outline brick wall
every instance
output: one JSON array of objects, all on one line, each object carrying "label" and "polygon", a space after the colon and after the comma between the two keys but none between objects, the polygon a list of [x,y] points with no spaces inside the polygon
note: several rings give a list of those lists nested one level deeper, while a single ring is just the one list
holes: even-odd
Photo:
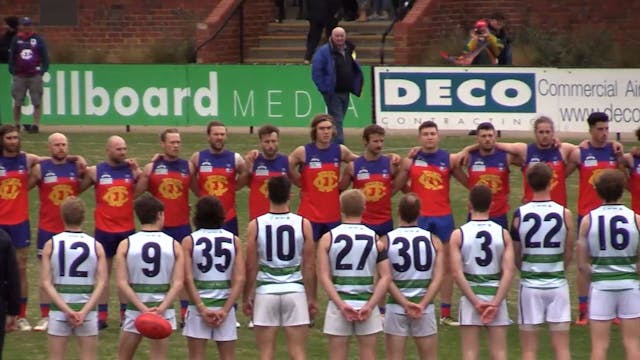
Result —
[{"label": "brick wall", "polygon": [[552,29],[568,32],[576,32],[588,28],[611,32],[616,42],[640,41],[640,22],[636,20],[640,11],[640,1],[636,0],[568,0],[553,2],[542,0],[490,0],[481,2],[476,0],[416,0],[415,5],[403,20],[394,26],[395,64],[420,65],[426,52],[437,52],[436,44],[441,44],[443,39],[452,38],[452,35],[465,36],[477,19],[488,16],[492,11],[500,10],[509,21],[510,32],[515,33],[527,25],[542,29]]}]

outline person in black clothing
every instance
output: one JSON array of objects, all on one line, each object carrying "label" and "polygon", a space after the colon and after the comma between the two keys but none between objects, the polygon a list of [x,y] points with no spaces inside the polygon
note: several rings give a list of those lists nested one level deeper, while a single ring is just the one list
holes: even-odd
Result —
[{"label": "person in black clothing", "polygon": [[10,237],[5,231],[0,229],[0,360],[2,359],[2,355],[4,344],[4,339],[6,332],[11,331],[15,328],[15,321],[19,311],[20,284],[18,274],[18,268],[15,251]]},{"label": "person in black clothing", "polygon": [[499,12],[495,12],[488,18],[489,22],[489,28],[490,32],[496,36],[500,40],[504,46],[500,54],[497,58],[498,62],[497,65],[512,65],[511,40],[507,33],[505,29],[505,18],[503,14]]},{"label": "person in black clothing", "polygon": [[341,0],[309,0],[308,5],[308,12],[309,30],[307,36],[306,47],[306,51],[304,59],[304,64],[309,64],[318,45],[324,28],[327,41],[331,36],[331,31],[338,25],[338,19],[337,15],[341,7]]},{"label": "person in black clothing", "polygon": [[15,16],[4,17],[5,28],[5,32],[0,39],[0,63],[8,63],[9,55],[8,53],[12,38],[17,34],[18,20],[19,19]]}]

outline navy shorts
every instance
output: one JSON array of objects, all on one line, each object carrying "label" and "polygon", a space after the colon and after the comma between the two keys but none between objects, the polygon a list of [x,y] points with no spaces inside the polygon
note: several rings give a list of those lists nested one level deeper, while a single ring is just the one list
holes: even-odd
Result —
[{"label": "navy shorts", "polygon": [[238,224],[237,217],[234,217],[228,221],[223,224],[222,228],[232,233],[237,237],[239,233],[238,228]]},{"label": "navy shorts", "polygon": [[362,223],[365,225],[376,232],[376,234],[380,236],[385,235],[389,232],[393,230],[393,220],[389,220],[385,222],[378,224],[374,224]]},{"label": "navy shorts", "polygon": [[179,242],[182,242],[183,238],[190,235],[192,231],[190,226],[189,224],[185,224],[185,225],[176,226],[172,227],[166,227],[166,225],[163,229],[163,232]]},{"label": "navy shorts", "polygon": [[451,234],[454,228],[454,219],[452,214],[441,216],[419,216],[417,222],[418,227],[431,232],[437,236],[444,243],[448,242]]},{"label": "navy shorts", "polygon": [[132,230],[123,232],[109,232],[101,230],[97,228],[95,230],[95,240],[101,243],[104,249],[107,258],[112,258],[116,253],[117,248],[120,242],[125,239],[132,235],[136,231]]},{"label": "navy shorts", "polygon": [[25,248],[30,246],[30,227],[29,220],[24,221],[24,222],[12,225],[0,225],[0,229],[2,229],[7,232],[10,237],[15,248]]},{"label": "navy shorts", "polygon": [[331,230],[341,224],[341,222],[319,223],[310,221],[310,222],[312,226],[313,237],[314,241],[319,241],[322,236],[323,235]]},{"label": "navy shorts", "polygon": [[37,253],[38,257],[41,257],[43,248],[44,248],[45,243],[58,233],[55,233],[49,232],[40,228],[38,228],[37,237]]}]

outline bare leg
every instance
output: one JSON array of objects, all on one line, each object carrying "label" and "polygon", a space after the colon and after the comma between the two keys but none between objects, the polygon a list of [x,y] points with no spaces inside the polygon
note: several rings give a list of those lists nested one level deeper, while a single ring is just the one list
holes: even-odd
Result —
[{"label": "bare leg", "polygon": [[34,106],[34,110],[33,114],[34,120],[34,125],[39,125],[41,114],[41,106]]},{"label": "bare leg", "polygon": [[385,334],[385,340],[386,360],[404,360],[406,352],[406,345],[407,337],[388,334]]},{"label": "bare leg", "polygon": [[488,338],[490,351],[492,360],[507,360],[507,326],[492,326],[488,328]]},{"label": "bare leg", "polygon": [[437,359],[438,345],[438,338],[436,334],[428,336],[422,337],[415,337],[414,340],[416,344],[420,360],[434,359],[433,360]]},{"label": "bare leg", "polygon": [[622,334],[624,347],[626,352],[626,359],[629,360],[636,359],[640,359],[640,318],[633,319],[621,319]]},{"label": "bare leg", "polygon": [[163,360],[167,359],[168,348],[169,342],[169,338],[158,340],[151,340],[151,348],[149,356],[149,359],[154,360]]},{"label": "bare leg", "polygon": [[13,119],[15,124],[17,125],[20,123],[21,113],[21,106],[14,106],[13,109]]},{"label": "bare leg", "polygon": [[48,335],[48,342],[49,360],[63,360],[66,358],[66,354],[65,354],[68,337],[64,336],[60,336]]},{"label": "bare leg", "polygon": [[[570,334],[569,330],[555,330],[550,332],[550,334],[552,345],[555,355],[556,360],[571,360],[570,345]],[[570,323],[566,323],[568,328],[569,324]]]},{"label": "bare leg", "polygon": [[121,331],[119,340],[118,355],[118,360],[132,360],[134,356],[138,346],[142,338],[141,334],[137,334],[125,331]]},{"label": "bare leg", "polygon": [[28,288],[27,265],[29,253],[29,247],[25,247],[16,249],[19,272],[20,282],[20,295],[23,299],[28,297]]},{"label": "bare leg", "polygon": [[328,335],[329,339],[329,360],[347,360],[348,356],[349,340],[349,336],[344,336]]},{"label": "bare leg", "polygon": [[79,350],[81,360],[92,360],[96,359],[97,351],[97,336],[79,336],[81,337],[76,337],[77,339]]},{"label": "bare leg", "polygon": [[479,353],[479,335],[480,327],[474,326],[464,325],[466,326],[460,326],[461,344],[462,360],[474,360],[478,359]]},{"label": "bare leg", "polygon": [[255,332],[257,346],[260,354],[259,356],[260,360],[271,360],[275,359],[275,341],[278,328],[274,327],[259,326],[255,325],[254,328],[254,334]]},{"label": "bare leg", "polygon": [[189,360],[205,360],[207,341],[206,339],[202,339],[190,337],[187,337],[188,354]]},{"label": "bare leg", "polygon": [[375,334],[357,336],[359,351],[359,360],[367,360],[376,359],[376,342],[377,334],[373,333]]},{"label": "bare leg", "polygon": [[219,357],[220,360],[235,360],[236,356],[236,341],[218,341],[217,344],[218,351]]},{"label": "bare leg", "polygon": [[295,360],[302,360],[306,359],[306,350],[307,340],[309,329],[308,325],[302,325],[298,326],[292,326],[284,327],[284,329],[287,341],[287,347],[290,359]]},{"label": "bare leg", "polygon": [[519,331],[521,346],[521,360],[533,360],[537,359],[538,346],[539,342],[539,334],[538,336],[539,329],[539,325],[525,325],[526,327],[521,326]]},{"label": "bare leg", "polygon": [[591,350],[591,360],[606,360],[610,339],[610,333],[611,321],[590,320]]}]

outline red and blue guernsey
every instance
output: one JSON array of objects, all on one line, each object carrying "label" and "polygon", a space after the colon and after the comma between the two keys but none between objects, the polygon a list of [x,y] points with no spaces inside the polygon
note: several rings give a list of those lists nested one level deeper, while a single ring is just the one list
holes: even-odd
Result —
[{"label": "red and blue guernsey", "polygon": [[589,144],[588,148],[580,148],[579,179],[578,212],[579,216],[585,216],[592,210],[603,204],[595,189],[595,180],[601,172],[607,169],[618,169],[618,163],[617,158],[612,144],[608,143],[603,147],[597,148]]},{"label": "red and blue guernsey", "polygon": [[133,174],[128,164],[112,166],[106,162],[101,162],[96,167],[96,182],[95,186],[96,206],[94,213],[96,228],[103,231],[113,233],[128,232],[134,229],[133,203],[134,183]]},{"label": "red and blue guernsey", "polygon": [[411,191],[418,195],[422,202],[420,213],[421,216],[443,216],[451,214],[450,195],[450,155],[446,150],[439,149],[434,152],[430,153],[419,151],[414,158],[409,171],[409,175],[411,180]]},{"label": "red and blue guernsey", "polygon": [[22,153],[14,157],[8,157],[0,156],[0,223],[4,225],[13,225],[22,223],[29,220],[27,183],[28,177],[27,159],[26,154]]},{"label": "red and blue guernsey", "polygon": [[315,223],[331,223],[340,221],[339,192],[338,186],[341,157],[340,145],[332,143],[327,149],[320,149],[313,143],[305,145],[306,158],[301,170],[301,197],[298,214]]},{"label": "red and blue guernsey", "polygon": [[274,159],[267,159],[260,153],[255,160],[251,172],[251,180],[249,185],[250,189],[249,196],[249,221],[269,212],[269,208],[268,189],[267,182],[270,177],[284,176],[288,176],[288,156],[278,153]]},{"label": "red and blue guernsey", "polygon": [[235,194],[236,171],[235,162],[235,153],[224,149],[221,153],[214,154],[208,148],[199,152],[199,162],[197,165],[199,196],[210,195],[219,199],[226,213],[225,222],[228,222],[236,217]]},{"label": "red and blue guernsey", "polygon": [[509,211],[509,204],[508,202],[510,190],[509,177],[509,169],[507,153],[496,148],[493,153],[488,155],[481,155],[478,149],[469,153],[470,160],[468,166],[468,187],[471,188],[478,184],[487,185],[491,190],[493,195],[489,213],[490,217],[496,217],[504,215]]},{"label": "red and blue guernsey", "polygon": [[50,158],[40,162],[40,166],[41,176],[39,184],[39,197],[40,201],[39,218],[39,228],[50,233],[59,233],[65,230],[60,210],[60,206],[65,199],[70,196],[76,196],[79,191],[79,179],[77,173],[77,165],[72,162],[66,162],[59,164],[55,164]]},{"label": "red and blue guernsey", "polygon": [[164,204],[165,218],[164,226],[169,227],[174,227],[184,225],[189,225],[190,221],[189,216],[190,211],[189,206],[189,188],[191,180],[188,161],[184,159],[178,159],[173,161],[169,161],[164,159],[160,159],[153,162],[151,172],[149,178],[149,189],[150,193]]},{"label": "red and blue guernsey", "polygon": [[553,172],[551,191],[551,200],[566,207],[567,202],[567,198],[565,178],[565,164],[560,151],[557,147],[542,149],[534,144],[527,145],[527,157],[524,165],[522,168],[523,179],[524,201],[529,203],[533,196],[533,192],[527,181],[526,172],[529,167],[536,163],[543,162],[550,166]]},{"label": "red and blue guernsey", "polygon": [[362,216],[362,222],[369,225],[378,225],[392,220],[391,209],[391,195],[392,191],[391,164],[389,157],[381,156],[377,160],[368,161],[364,156],[360,156],[353,162],[353,188],[362,190],[366,199],[366,205],[365,210]]},{"label": "red and blue guernsey", "polygon": [[629,188],[631,195],[631,208],[635,213],[640,214],[640,157],[634,155],[633,160],[633,167],[630,172]]}]

